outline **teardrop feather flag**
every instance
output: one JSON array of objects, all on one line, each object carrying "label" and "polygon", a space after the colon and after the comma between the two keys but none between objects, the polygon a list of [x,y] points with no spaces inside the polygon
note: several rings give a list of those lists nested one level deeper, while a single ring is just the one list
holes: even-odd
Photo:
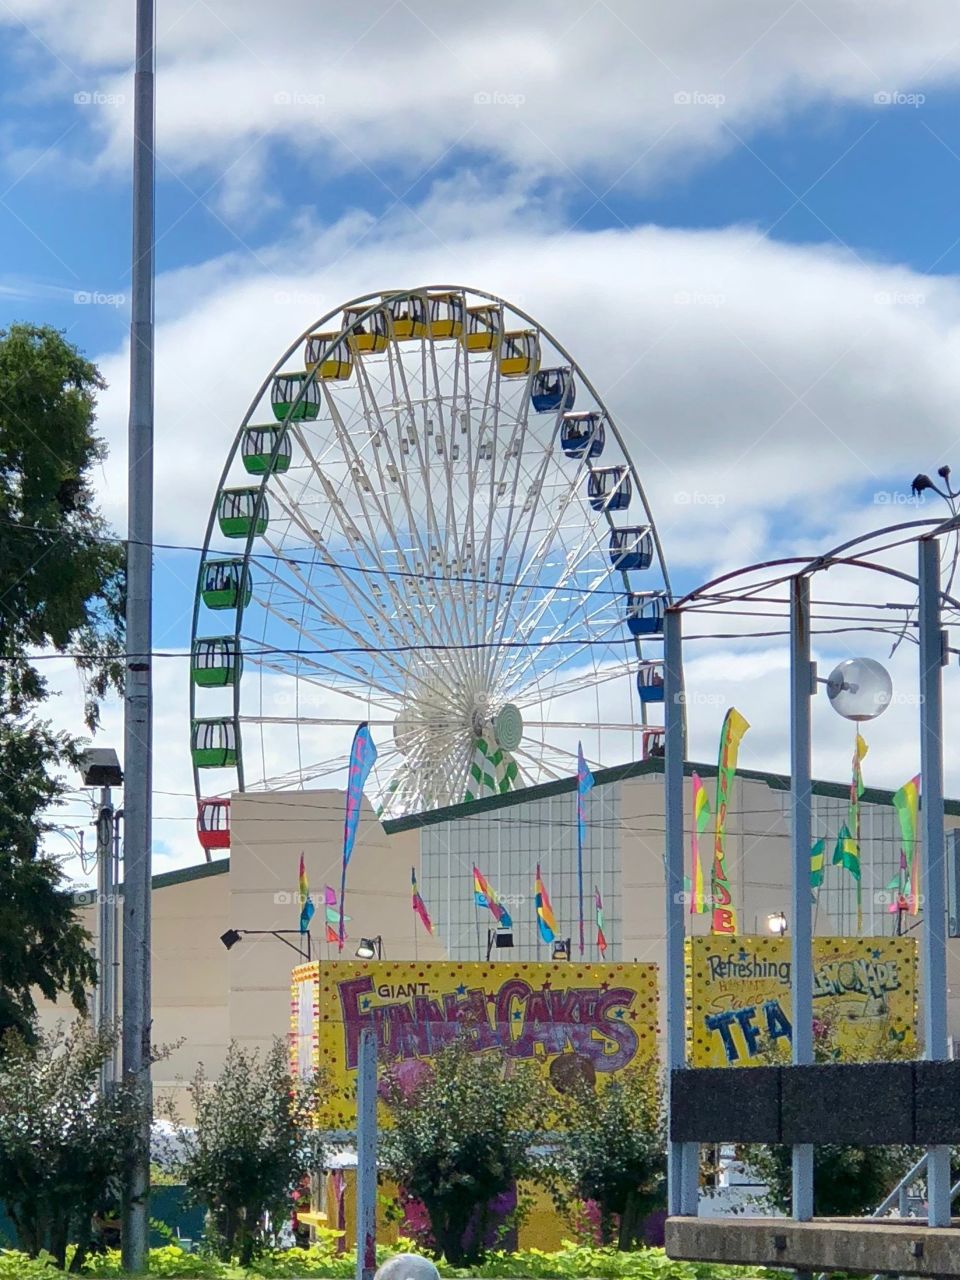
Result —
[{"label": "teardrop feather flag", "polygon": [[377,756],[377,751],[372,739],[368,724],[364,722],[359,725],[355,733],[351,750],[346,796],[340,900],[339,931],[339,950],[344,948],[344,904],[347,868],[354,848],[359,820],[364,787]]},{"label": "teardrop feather flag", "polygon": [[726,843],[726,822],[729,799],[737,765],[739,746],[750,725],[734,707],[727,710],[722,727],[719,752],[716,793],[714,851],[711,879],[711,895],[713,903],[711,931],[715,934],[737,934],[736,908],[733,903],[725,860]]},{"label": "teardrop feather flag", "polygon": [[709,825],[711,815],[709,801],[706,790],[698,774],[694,772],[692,776],[693,806],[693,830],[691,836],[692,872],[691,877],[690,914],[704,914],[708,909],[704,888],[703,870],[700,854],[700,840]]},{"label": "teardrop feather flag", "polygon": [[[917,842],[920,777],[919,773],[904,784],[893,796],[892,803],[897,813],[901,835],[900,875],[899,897],[904,899],[911,914],[917,915],[919,902],[919,855]],[[891,911],[897,910],[899,904],[893,904]]]}]

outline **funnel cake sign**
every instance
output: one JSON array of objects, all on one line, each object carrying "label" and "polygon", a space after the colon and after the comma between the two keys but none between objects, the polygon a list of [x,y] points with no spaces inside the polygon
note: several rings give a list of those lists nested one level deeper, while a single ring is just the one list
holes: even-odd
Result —
[{"label": "funnel cake sign", "polygon": [[[698,936],[687,940],[688,1047],[691,1065],[698,1067],[757,1065],[790,1055],[792,1019],[790,942],[787,938]],[[909,1052],[915,1044],[916,946],[914,939],[882,937],[816,937],[813,941],[813,999],[815,1024],[837,1057],[893,1057],[902,1049]]]},{"label": "funnel cake sign", "polygon": [[[322,962],[295,969],[291,1015],[291,1051],[295,1069],[303,1069],[305,1057],[329,1074],[332,1088],[332,1114],[324,1119],[334,1127],[349,1127],[355,1120],[355,1084],[360,1032],[369,1028],[376,1034],[379,1064],[389,1064],[401,1081],[414,1085],[438,1051],[461,1036],[474,1052],[501,1051],[508,1060],[539,1063],[552,1086],[562,1092],[573,1079],[596,1080],[619,1072],[656,1051],[657,970],[653,964],[586,965],[423,962]],[[315,1023],[311,1033],[304,1021]]]}]

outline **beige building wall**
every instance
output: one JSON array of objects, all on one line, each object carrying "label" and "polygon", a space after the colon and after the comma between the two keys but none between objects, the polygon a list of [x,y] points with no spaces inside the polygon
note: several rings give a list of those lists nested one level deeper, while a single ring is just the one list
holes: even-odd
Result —
[{"label": "beige building wall", "polygon": [[[238,795],[233,798],[231,858],[155,877],[153,900],[153,1042],[172,1046],[169,1056],[154,1068],[157,1089],[185,1103],[185,1087],[200,1062],[215,1077],[231,1038],[260,1049],[288,1031],[290,970],[299,960],[292,948],[272,935],[246,936],[228,952],[219,941],[226,929],[294,931],[287,941],[299,947],[298,865],[303,851],[317,911],[313,922],[314,958],[335,961],[337,946],[324,943],[323,888],[327,882],[339,891],[344,793],[331,791]],[[420,830],[415,827],[388,835],[364,801],[347,887],[348,942],[342,958],[353,958],[359,937],[380,936],[387,959],[444,959],[442,903],[428,903],[439,929],[433,939],[427,935],[410,910],[410,867],[420,868]],[[657,771],[621,779],[620,858],[622,937],[611,937],[609,957],[664,964],[663,775]],[[780,779],[739,776],[728,822],[727,863],[742,934],[765,931],[767,915],[782,910],[790,918],[787,794]],[[960,940],[949,941],[948,998],[950,1032],[960,1040]],[[72,1017],[70,1007],[62,1002],[40,1007],[44,1025]],[[710,915],[687,916],[688,932],[709,932]],[[95,932],[95,909],[92,901],[80,908],[87,929]],[[829,934],[834,927],[827,913],[819,912],[816,931]],[[702,853],[707,882],[712,851],[708,839]],[[876,917],[889,933],[889,920],[878,907]],[[864,800],[865,830],[874,806]],[[844,788],[830,788],[842,805]],[[960,824],[955,812],[947,817],[949,827]],[[533,903],[518,908],[529,915]]]}]

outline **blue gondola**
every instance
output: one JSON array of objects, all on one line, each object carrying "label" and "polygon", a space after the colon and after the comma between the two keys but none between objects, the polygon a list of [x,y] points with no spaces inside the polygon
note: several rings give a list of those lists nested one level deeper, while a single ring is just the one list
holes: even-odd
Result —
[{"label": "blue gondola", "polygon": [[600,456],[604,448],[605,436],[603,415],[592,411],[565,413],[562,418],[560,435],[561,447],[565,455],[574,459],[581,459],[585,456],[595,458]]},{"label": "blue gondola", "polygon": [[662,634],[664,629],[664,615],[666,604],[666,595],[660,592],[634,593],[627,594],[626,620],[629,631],[634,636]]},{"label": "blue gondola", "polygon": [[650,569],[654,553],[654,543],[652,534],[647,527],[625,527],[612,530],[609,540],[609,551],[611,564],[616,569],[623,571],[632,570],[636,571]]},{"label": "blue gondola", "polygon": [[589,477],[587,495],[591,508],[596,511],[621,510],[628,508],[632,494],[632,484],[629,470],[624,466],[613,466],[592,471]]},{"label": "blue gondola", "polygon": [[637,674],[637,688],[639,700],[643,703],[664,702],[663,663],[645,663],[639,667]]},{"label": "blue gondola", "polygon": [[538,413],[554,412],[558,410],[569,410],[575,402],[576,389],[572,370],[569,366],[539,370],[533,379],[531,393],[531,399],[534,410]]}]

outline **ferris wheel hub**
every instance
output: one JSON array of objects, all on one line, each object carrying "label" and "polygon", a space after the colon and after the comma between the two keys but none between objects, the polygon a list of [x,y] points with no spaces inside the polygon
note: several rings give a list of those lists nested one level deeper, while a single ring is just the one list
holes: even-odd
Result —
[{"label": "ferris wheel hub", "polygon": [[520,710],[513,703],[507,703],[500,709],[494,721],[494,734],[498,747],[510,751],[517,749],[523,736],[523,722]]}]

